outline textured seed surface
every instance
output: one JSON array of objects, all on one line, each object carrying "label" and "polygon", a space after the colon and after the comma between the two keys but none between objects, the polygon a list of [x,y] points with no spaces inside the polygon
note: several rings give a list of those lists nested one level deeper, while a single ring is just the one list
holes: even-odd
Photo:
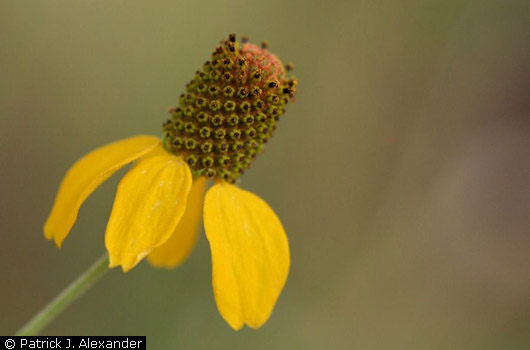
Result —
[{"label": "textured seed surface", "polygon": [[[294,98],[297,82],[294,78],[286,78],[286,69],[278,58],[267,50],[268,44],[264,42],[261,47],[247,42],[237,43],[232,33],[228,39],[221,42],[214,51],[211,58],[186,86],[186,92],[181,95],[178,107],[170,109],[171,118],[164,123],[164,144],[167,149],[184,158],[195,176],[204,176],[223,179],[233,183],[252,163],[254,159],[262,150],[274,131],[287,103]],[[287,69],[292,70],[292,64],[287,64]]]}]

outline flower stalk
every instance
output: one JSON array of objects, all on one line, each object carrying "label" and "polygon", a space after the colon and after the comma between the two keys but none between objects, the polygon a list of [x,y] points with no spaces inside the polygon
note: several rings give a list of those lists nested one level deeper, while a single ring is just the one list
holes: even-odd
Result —
[{"label": "flower stalk", "polygon": [[87,290],[108,271],[108,267],[109,261],[107,253],[94,262],[90,268],[81,275],[68,286],[20,329],[16,333],[17,336],[29,336],[38,334],[76,299]]}]

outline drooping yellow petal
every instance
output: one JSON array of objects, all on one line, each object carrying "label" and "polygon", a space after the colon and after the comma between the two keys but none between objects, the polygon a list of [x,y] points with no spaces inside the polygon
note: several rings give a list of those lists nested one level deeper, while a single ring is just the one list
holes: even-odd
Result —
[{"label": "drooping yellow petal", "polygon": [[142,158],[146,158],[151,157],[162,155],[167,155],[168,153],[165,149],[161,142],[157,147],[153,148],[149,153],[145,154]]},{"label": "drooping yellow petal", "polygon": [[207,192],[204,209],[204,223],[207,237],[210,244],[212,260],[212,282],[216,303],[221,314],[233,329],[238,330],[245,324],[253,328],[258,328],[266,322],[286,281],[290,263],[288,242],[282,225],[273,211],[262,199],[251,193],[229,184],[222,182],[216,184]]},{"label": "drooping yellow petal", "polygon": [[147,157],[139,161],[124,177],[120,182],[111,214],[106,230],[105,243],[109,253],[110,267],[121,265],[124,272],[128,271],[155,248],[166,242],[174,231],[184,213],[189,192],[192,186],[192,179],[189,167],[181,158],[166,153],[165,155]]},{"label": "drooping yellow petal", "polygon": [[204,192],[206,181],[205,177],[198,177],[194,182],[188,198],[185,212],[177,227],[171,236],[165,243],[151,251],[147,257],[148,261],[156,267],[174,268],[184,262],[191,252],[197,239],[199,222],[202,215]]},{"label": "drooping yellow petal", "polygon": [[47,239],[53,239],[59,248],[74,224],[80,207],[86,198],[103,182],[124,165],[141,157],[161,143],[157,137],[141,135],[118,141],[96,149],[77,161],[69,170],[65,176],[60,186],[51,212],[44,226],[44,232]]}]

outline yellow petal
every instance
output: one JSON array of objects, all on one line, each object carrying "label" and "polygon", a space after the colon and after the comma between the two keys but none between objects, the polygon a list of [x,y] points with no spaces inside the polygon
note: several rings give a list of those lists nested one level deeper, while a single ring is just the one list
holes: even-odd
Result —
[{"label": "yellow petal", "polygon": [[195,244],[197,237],[199,222],[201,217],[206,181],[205,177],[198,177],[194,182],[187,201],[186,210],[176,229],[168,240],[160,246],[154,249],[148,256],[148,260],[153,266],[158,267],[174,268],[184,262],[191,252]]},{"label": "yellow petal", "polygon": [[175,229],[185,211],[188,195],[192,186],[192,179],[189,167],[181,158],[167,154],[144,158],[124,176],[119,185],[110,218],[106,228],[105,242],[109,255],[110,267],[121,265],[124,273],[133,267],[154,248],[161,245],[167,241]]},{"label": "yellow petal", "polygon": [[258,328],[266,322],[287,279],[290,261],[288,242],[283,227],[274,212],[262,199],[251,193],[229,184],[222,182],[216,184],[207,192],[204,209],[204,223],[207,237],[210,244],[212,259],[212,281],[215,301],[222,316],[234,330],[240,329],[244,323],[253,328]]},{"label": "yellow petal", "polygon": [[106,145],[91,152],[76,162],[69,170],[62,181],[51,212],[44,226],[44,232],[47,239],[53,239],[59,248],[74,224],[80,207],[84,201],[98,186],[115,172],[126,164],[139,158],[153,149],[160,144],[160,140],[153,136],[136,136]]},{"label": "yellow petal", "polygon": [[167,155],[168,153],[165,149],[163,145],[161,143],[154,148],[149,152],[141,158],[145,158],[162,155]]}]

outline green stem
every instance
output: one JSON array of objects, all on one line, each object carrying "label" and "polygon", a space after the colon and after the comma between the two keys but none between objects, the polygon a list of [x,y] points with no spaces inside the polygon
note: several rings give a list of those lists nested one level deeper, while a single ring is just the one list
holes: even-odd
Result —
[{"label": "green stem", "polygon": [[106,254],[100,258],[85,272],[81,275],[57,296],[27,323],[22,328],[17,331],[15,335],[24,336],[36,335],[61,313],[61,312],[97,281],[108,269],[108,255]]}]

